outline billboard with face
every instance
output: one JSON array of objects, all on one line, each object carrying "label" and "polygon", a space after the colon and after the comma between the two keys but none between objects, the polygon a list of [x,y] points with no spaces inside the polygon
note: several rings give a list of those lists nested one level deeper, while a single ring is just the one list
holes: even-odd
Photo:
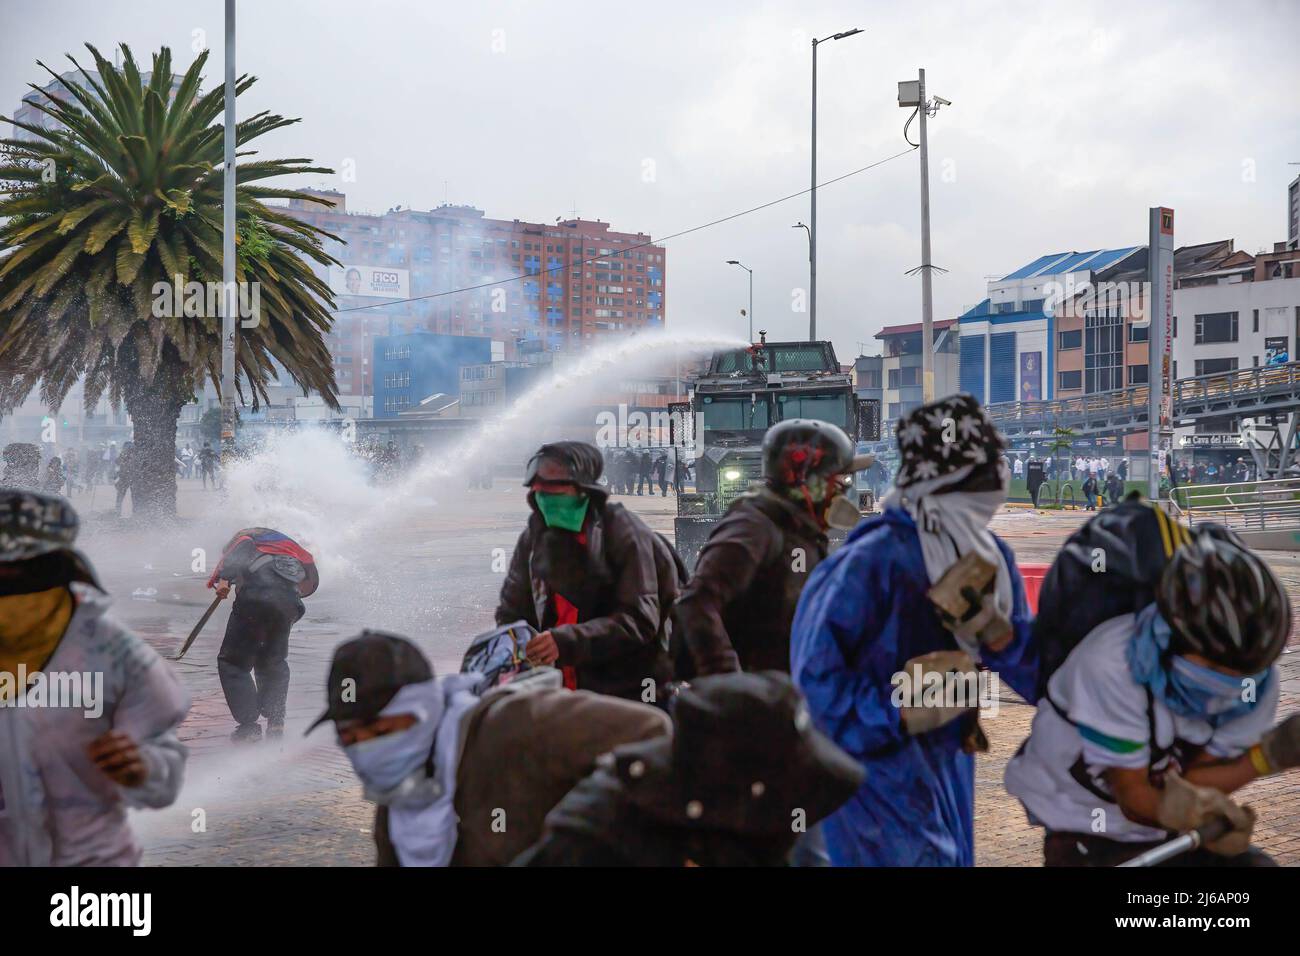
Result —
[{"label": "billboard with face", "polygon": [[409,298],[409,270],[358,264],[329,266],[329,286],[336,296],[355,296],[400,299]]}]

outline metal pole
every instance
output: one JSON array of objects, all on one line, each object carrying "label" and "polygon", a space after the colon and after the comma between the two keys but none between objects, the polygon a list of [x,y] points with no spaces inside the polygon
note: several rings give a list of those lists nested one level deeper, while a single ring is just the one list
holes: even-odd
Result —
[{"label": "metal pole", "polygon": [[749,341],[752,345],[753,339],[753,269],[747,269],[749,276]]},{"label": "metal pole", "polygon": [[816,341],[816,272],[817,182],[817,49],[818,41],[815,37],[812,41],[812,108],[811,131],[811,188],[810,192],[811,214],[809,234],[810,239],[809,294],[809,341]]},{"label": "metal pole", "polygon": [[921,225],[922,259],[921,268],[922,290],[922,369],[923,402],[928,403],[934,400],[933,333],[929,184],[928,175],[927,105],[924,69],[919,69],[919,146],[921,170]]},{"label": "metal pole", "polygon": [[225,90],[224,141],[223,240],[222,349],[221,380],[221,459],[223,478],[233,459],[235,424],[235,307],[236,255],[235,232],[236,228],[235,189],[235,100],[236,96],[235,49],[235,0],[225,0]]}]

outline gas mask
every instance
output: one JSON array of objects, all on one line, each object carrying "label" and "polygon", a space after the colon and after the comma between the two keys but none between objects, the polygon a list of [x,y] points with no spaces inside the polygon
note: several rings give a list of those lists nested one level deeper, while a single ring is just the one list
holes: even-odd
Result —
[{"label": "gas mask", "polygon": [[854,480],[852,475],[834,476],[827,484],[827,490],[831,495],[824,513],[824,519],[828,527],[840,530],[852,530],[862,518],[857,506],[849,496],[852,492]]}]

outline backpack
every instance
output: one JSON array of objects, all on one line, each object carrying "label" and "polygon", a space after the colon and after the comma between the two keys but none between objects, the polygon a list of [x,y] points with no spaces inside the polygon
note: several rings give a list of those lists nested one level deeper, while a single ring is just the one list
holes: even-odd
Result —
[{"label": "backpack", "polygon": [[1045,697],[1048,680],[1075,647],[1099,624],[1112,618],[1141,610],[1155,600],[1155,590],[1165,567],[1177,548],[1190,541],[1191,531],[1134,492],[1118,504],[1095,515],[1068,538],[1042,582],[1032,636],[1040,657],[1037,699]]}]

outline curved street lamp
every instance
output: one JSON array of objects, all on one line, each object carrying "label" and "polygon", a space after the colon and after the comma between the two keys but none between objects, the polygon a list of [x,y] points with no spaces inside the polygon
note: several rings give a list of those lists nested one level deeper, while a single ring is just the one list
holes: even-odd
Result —
[{"label": "curved street lamp", "polygon": [[749,308],[748,312],[749,324],[749,341],[753,343],[753,270],[747,267],[742,263],[735,259],[727,260],[727,264],[738,266],[749,273]]}]

